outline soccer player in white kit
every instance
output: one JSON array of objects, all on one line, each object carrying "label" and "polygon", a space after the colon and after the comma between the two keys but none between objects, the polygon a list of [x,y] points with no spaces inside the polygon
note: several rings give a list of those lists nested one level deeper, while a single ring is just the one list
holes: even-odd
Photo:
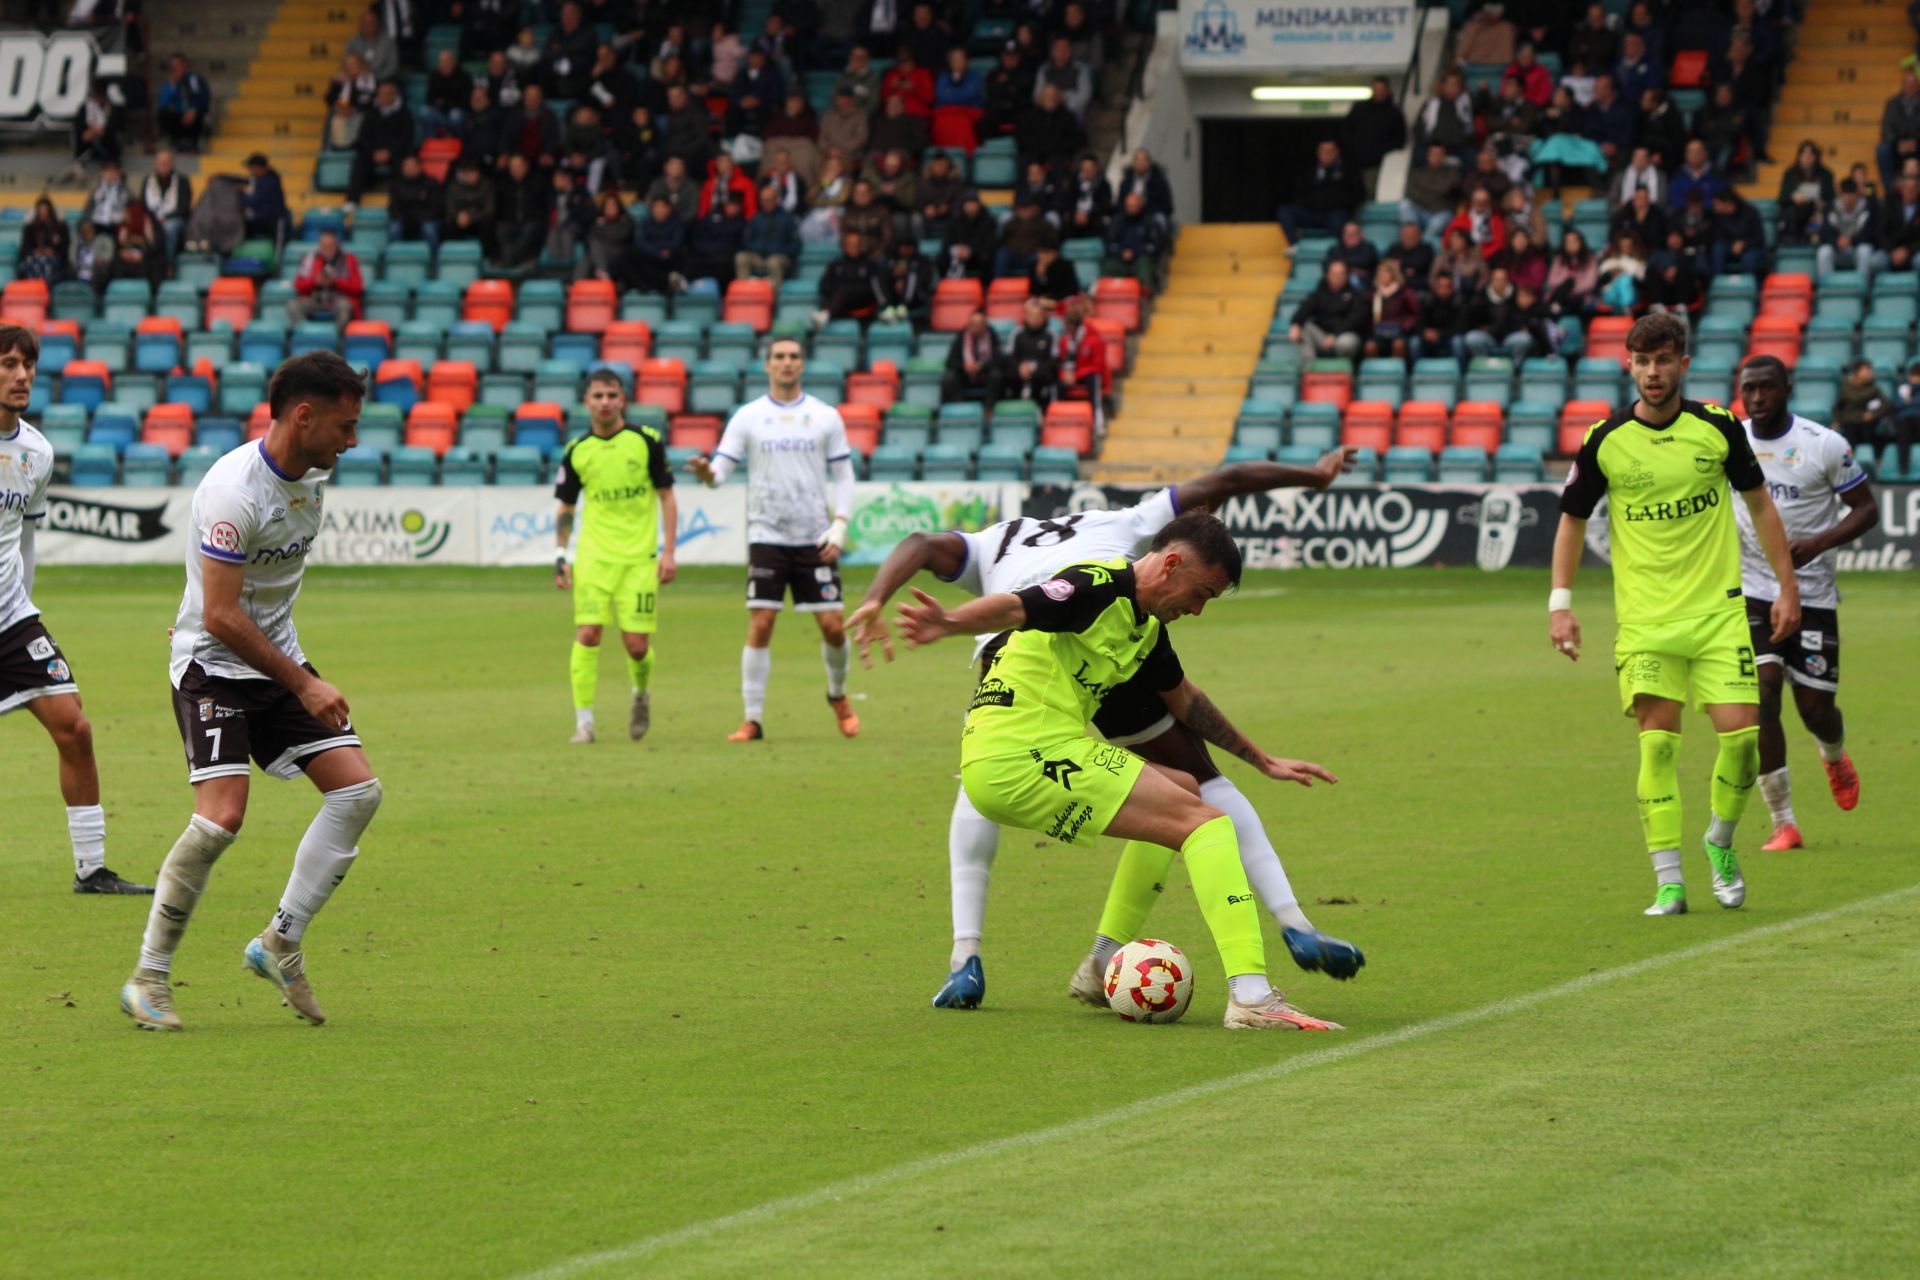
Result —
[{"label": "soccer player in white kit", "polygon": [[286,360],[268,384],[272,420],[267,435],[219,458],[196,489],[192,502],[186,588],[172,634],[169,674],[194,797],[194,815],[166,858],[135,971],[122,989],[121,1006],[144,1030],[179,1030],[169,985],[172,959],[216,861],[235,839],[247,809],[251,760],[272,778],[291,779],[304,773],[322,794],[321,807],[296,849],[290,881],[267,928],[243,949],[244,967],[271,983],[297,1015],[316,1025],[325,1020],[306,979],[301,943],[306,927],[345,877],[358,854],[357,841],[379,808],[382,793],[350,720],[347,700],[307,662],[292,619],[307,556],[322,524],[323,486],[341,453],[354,445],[364,389],[359,373],[332,351],[317,351]]},{"label": "soccer player in white kit", "polygon": [[[1229,497],[1284,487],[1326,488],[1351,462],[1352,449],[1337,447],[1310,469],[1259,462],[1238,463],[1152,494],[1134,506],[1110,511],[1077,512],[1050,519],[1015,518],[973,533],[912,534],[885,561],[850,621],[864,662],[877,641],[890,661],[893,643],[883,613],[885,602],[921,568],[977,596],[1016,591],[1047,580],[1066,562],[1140,556],[1158,531],[1183,511],[1215,506]],[[1204,744],[1212,741],[1272,778],[1311,785],[1313,779],[1336,780],[1317,764],[1270,756],[1245,737],[1190,680],[1165,698],[1130,681],[1107,694],[1093,724],[1103,737],[1158,764],[1194,775],[1203,800],[1233,819],[1248,881],[1280,926],[1296,965],[1345,980],[1365,964],[1359,948],[1318,931],[1306,917],[1252,803],[1214,767]],[[948,978],[933,998],[935,1008],[976,1008],[985,994],[981,950],[987,890],[1001,829],[975,809],[962,789],[950,820],[949,848],[954,942]],[[1101,934],[1069,984],[1069,995],[1092,1005],[1107,1006],[1100,979],[1107,958],[1129,940]],[[1126,882],[1143,879],[1125,860],[1145,853],[1129,844],[1108,903],[1113,916]],[[989,658],[998,638],[981,636],[975,659]]]},{"label": "soccer player in white kit", "polygon": [[1793,809],[1781,709],[1783,683],[1791,683],[1798,715],[1815,738],[1838,807],[1849,811],[1858,804],[1859,776],[1844,746],[1844,720],[1837,703],[1840,650],[1837,583],[1830,550],[1853,541],[1878,524],[1879,516],[1867,474],[1854,458],[1850,444],[1839,432],[1789,412],[1790,374],[1783,361],[1760,355],[1745,363],[1740,374],[1741,399],[1750,416],[1742,422],[1787,533],[1802,605],[1799,631],[1776,645],[1767,616],[1779,588],[1742,503],[1734,507],[1741,534],[1742,592],[1746,599],[1760,690],[1759,785],[1775,827],[1763,850],[1778,851],[1804,847]]},{"label": "soccer player in white kit", "polygon": [[73,892],[82,894],[151,895],[153,887],[127,882],[105,866],[105,821],[90,724],[83,712],[76,682],[64,654],[41,622],[31,598],[35,564],[34,531],[47,512],[48,487],[56,455],[48,440],[20,417],[30,402],[39,352],[36,334],[20,326],[0,323],[0,715],[25,707],[42,724],[55,744],[74,862]]},{"label": "soccer player in white kit", "polygon": [[712,457],[695,457],[688,465],[693,475],[708,486],[720,485],[737,466],[748,468],[749,577],[746,604],[751,613],[742,660],[744,723],[727,738],[737,742],[760,740],[771,661],[769,646],[777,617],[790,591],[796,612],[815,614],[821,634],[829,704],[844,737],[855,737],[861,725],[846,696],[848,665],[843,594],[837,566],[852,509],[855,475],[843,421],[836,409],[803,391],[804,349],[797,339],[779,337],[770,344],[765,362],[770,392],[734,412]]}]

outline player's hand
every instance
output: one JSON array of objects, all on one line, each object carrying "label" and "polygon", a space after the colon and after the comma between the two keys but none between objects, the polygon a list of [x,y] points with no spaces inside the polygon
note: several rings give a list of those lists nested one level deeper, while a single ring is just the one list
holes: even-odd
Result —
[{"label": "player's hand", "polygon": [[826,532],[817,544],[821,562],[829,566],[836,564],[841,557],[847,526],[845,518],[836,516],[831,521]]},{"label": "player's hand", "polygon": [[1296,782],[1303,786],[1310,787],[1316,779],[1335,785],[1338,780],[1330,771],[1313,762],[1264,755],[1257,768],[1266,776],[1274,780]]},{"label": "player's hand", "polygon": [[1556,650],[1566,655],[1570,660],[1577,661],[1582,642],[1580,628],[1575,613],[1571,609],[1555,611],[1550,614],[1550,638]]},{"label": "player's hand", "polygon": [[303,706],[318,722],[330,728],[345,730],[350,724],[350,714],[347,702],[339,690],[324,680],[314,677],[299,691],[298,696]]},{"label": "player's hand", "polygon": [[1806,566],[1824,552],[1824,548],[1820,547],[1812,539],[1793,539],[1789,544],[1791,563],[1797,569]]},{"label": "player's hand", "polygon": [[710,486],[715,484],[714,475],[711,460],[703,455],[697,455],[688,461],[687,468],[692,475],[703,484]]},{"label": "player's hand", "polygon": [[572,580],[571,565],[562,559],[556,563],[555,572],[555,584],[557,589],[564,590],[570,590],[572,586]]},{"label": "player's hand", "polygon": [[662,585],[673,582],[677,576],[677,565],[675,556],[673,552],[663,552],[659,559],[658,566],[659,580]]},{"label": "player's hand", "polygon": [[1315,485],[1315,489],[1325,489],[1332,485],[1341,473],[1352,471],[1359,446],[1338,446],[1324,453],[1317,461],[1314,468],[1318,475]]},{"label": "player's hand", "polygon": [[864,667],[870,669],[874,666],[870,649],[877,642],[881,647],[885,661],[892,662],[895,656],[891,629],[885,619],[881,601],[864,601],[848,618],[848,627],[853,632],[859,657]]},{"label": "player's hand", "polygon": [[1796,593],[1790,596],[1784,593],[1773,604],[1771,611],[1772,631],[1771,640],[1777,644],[1784,642],[1799,631],[1801,620],[1801,607]]},{"label": "player's hand", "polygon": [[911,589],[917,603],[903,603],[899,606],[901,633],[909,647],[917,648],[932,644],[952,632],[944,607],[935,599],[917,587]]}]

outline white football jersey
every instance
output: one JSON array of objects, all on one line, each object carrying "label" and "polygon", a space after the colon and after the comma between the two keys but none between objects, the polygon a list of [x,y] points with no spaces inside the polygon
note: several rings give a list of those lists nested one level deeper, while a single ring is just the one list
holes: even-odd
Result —
[{"label": "white football jersey", "polygon": [[209,675],[241,679],[266,678],[204,630],[203,561],[208,558],[245,566],[239,605],[271,643],[298,665],[305,662],[292,617],[308,553],[322,523],[322,470],[296,478],[280,472],[266,453],[264,441],[254,441],[227,453],[213,465],[192,495],[190,545],[186,555],[187,586],[176,620],[171,648],[170,677],[176,688],[189,664],[197,661]]},{"label": "white football jersey", "polygon": [[835,408],[804,392],[797,402],[783,404],[765,395],[739,408],[729,420],[715,453],[748,468],[748,542],[790,546],[813,545],[825,535],[833,515],[829,464],[851,458],[843,420]]},{"label": "white football jersey", "polygon": [[[1769,439],[1755,435],[1750,418],[1742,421],[1790,541],[1818,534],[1838,524],[1848,508],[1839,495],[1868,480],[1853,456],[1849,442],[1839,433],[1796,414],[1781,437]],[[1743,594],[1770,602],[1778,597],[1778,583],[1758,541],[1744,501],[1733,505],[1741,533]],[[1836,608],[1839,601],[1833,559],[1830,552],[1795,571],[1803,607]]]},{"label": "white football jersey", "polygon": [[0,632],[38,615],[27,593],[20,544],[24,521],[40,521],[46,515],[48,486],[54,463],[54,449],[40,432],[22,420],[11,435],[0,438]]}]

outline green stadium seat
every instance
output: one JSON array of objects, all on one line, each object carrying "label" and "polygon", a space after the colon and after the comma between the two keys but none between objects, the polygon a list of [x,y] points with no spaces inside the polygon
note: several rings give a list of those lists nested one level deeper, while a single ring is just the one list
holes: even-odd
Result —
[{"label": "green stadium seat", "polygon": [[884,439],[868,458],[868,479],[878,482],[902,482],[916,479],[919,461],[919,449],[909,445],[889,442]]},{"label": "green stadium seat", "polygon": [[1026,479],[1026,464],[1032,445],[1023,446],[1013,443],[996,443],[990,441],[982,446],[977,453],[976,480],[982,482],[1020,482]]},{"label": "green stadium seat", "polygon": [[465,487],[480,486],[487,483],[488,464],[485,456],[463,446],[450,450],[440,461],[440,484],[444,487]]},{"label": "green stadium seat", "polygon": [[403,446],[389,455],[389,484],[396,485],[428,486],[434,483],[438,459],[432,449],[420,446]]},{"label": "green stadium seat", "polygon": [[1437,482],[1449,484],[1485,482],[1489,458],[1486,450],[1477,446],[1448,446],[1440,451],[1436,476]]},{"label": "green stadium seat", "polygon": [[80,445],[73,451],[70,472],[72,484],[77,487],[110,487],[116,483],[118,468],[118,452],[111,445],[87,443]]},{"label": "green stadium seat", "polygon": [[972,451],[963,444],[942,442],[930,445],[921,454],[921,478],[928,481],[957,482],[969,479],[972,471]]},{"label": "green stadium seat", "polygon": [[1030,462],[1030,483],[1037,485],[1049,485],[1069,487],[1077,483],[1079,478],[1079,456],[1073,449],[1045,446],[1038,446],[1032,452]]},{"label": "green stadium seat", "polygon": [[515,445],[495,450],[493,483],[497,485],[537,485],[548,479],[544,457],[539,449]]},{"label": "green stadium seat", "polygon": [[386,451],[371,446],[364,441],[364,431],[362,443],[342,454],[336,463],[331,483],[340,487],[372,487],[382,484]]}]

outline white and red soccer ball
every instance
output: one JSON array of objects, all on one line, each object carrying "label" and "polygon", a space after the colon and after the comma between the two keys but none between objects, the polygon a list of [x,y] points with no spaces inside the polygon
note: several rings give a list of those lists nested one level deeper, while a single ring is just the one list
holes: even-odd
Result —
[{"label": "white and red soccer ball", "polygon": [[1183,952],[1171,943],[1153,939],[1141,939],[1126,944],[1108,961],[1105,988],[1110,1008],[1122,1019],[1133,1022],[1156,1023],[1174,1022],[1184,1015],[1191,1002],[1193,984],[1192,967]]}]

